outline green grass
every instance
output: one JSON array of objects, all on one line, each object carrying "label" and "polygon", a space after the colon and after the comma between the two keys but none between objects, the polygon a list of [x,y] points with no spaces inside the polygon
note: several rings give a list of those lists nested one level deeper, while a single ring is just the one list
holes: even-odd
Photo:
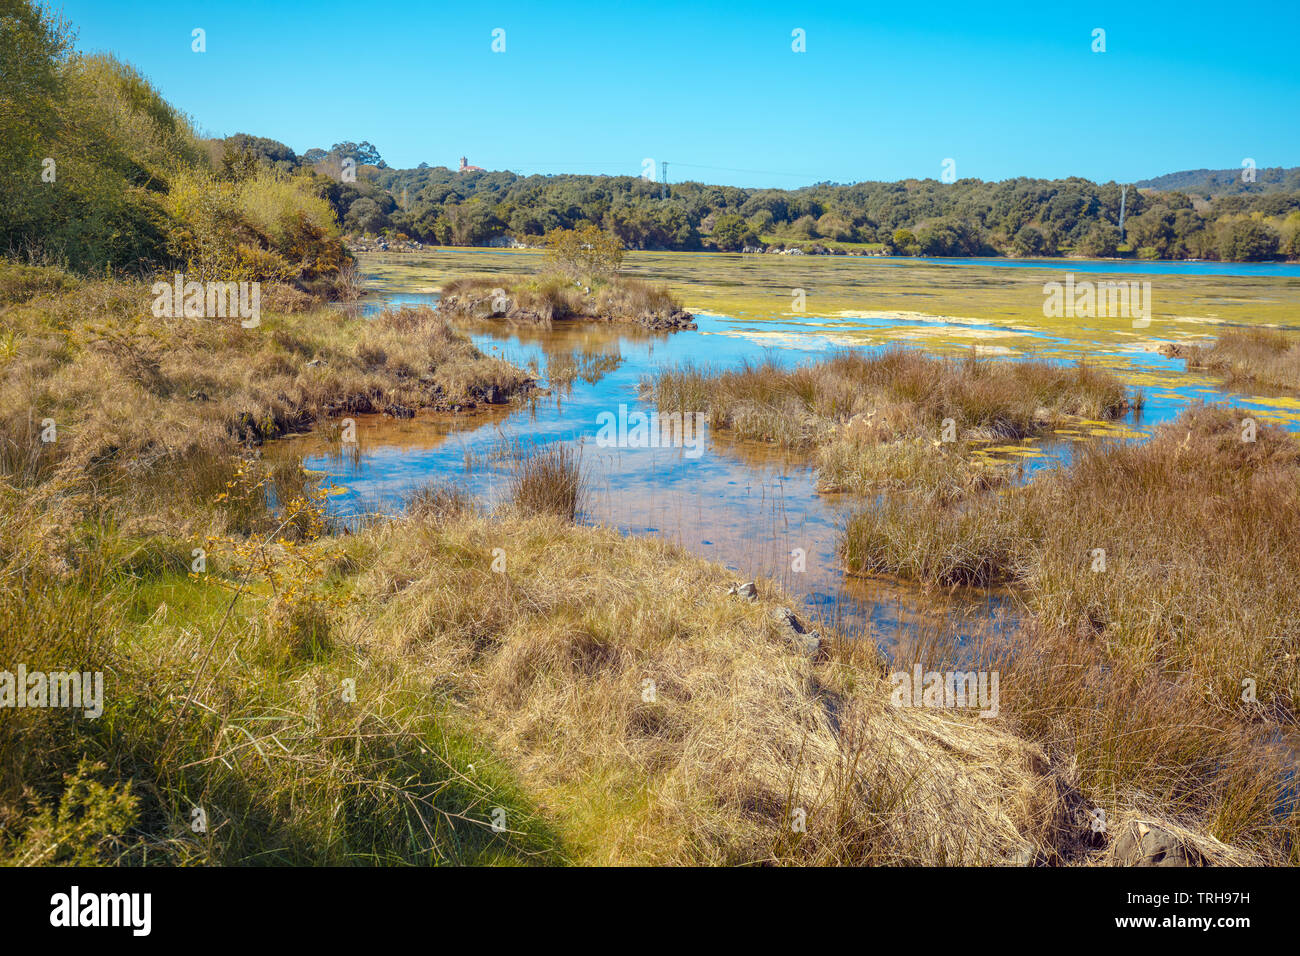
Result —
[{"label": "green grass", "polygon": [[[0,592],[4,661],[24,661],[31,670],[81,669],[105,671],[105,710],[96,721],[57,710],[0,710],[0,814],[0,859],[20,863],[314,864],[560,863],[565,851],[553,830],[530,804],[506,765],[428,695],[428,685],[410,668],[340,645],[306,660],[275,653],[267,616],[269,596],[264,581],[236,597],[222,577],[196,579],[176,571],[120,564],[108,554],[86,553],[71,580]],[[129,797],[129,806],[108,814],[112,795],[95,796],[106,819],[117,819],[110,832],[76,830],[53,810],[77,805],[80,783],[68,785],[84,759],[98,765],[80,779],[109,781]],[[207,813],[207,833],[197,833],[190,827],[195,806]],[[344,677],[356,681],[356,702],[343,701]],[[492,831],[492,812],[504,809],[506,831]]]}]

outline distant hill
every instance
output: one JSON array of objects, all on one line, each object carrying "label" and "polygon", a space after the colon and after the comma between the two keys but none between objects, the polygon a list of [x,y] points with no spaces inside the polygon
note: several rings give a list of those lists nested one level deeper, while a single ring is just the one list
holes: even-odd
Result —
[{"label": "distant hill", "polygon": [[1195,195],[1209,196],[1245,193],[1263,193],[1281,191],[1300,191],[1300,167],[1274,167],[1256,169],[1254,182],[1243,182],[1241,168],[1215,170],[1207,169],[1187,170],[1168,174],[1136,183],[1138,189],[1150,189],[1162,191],[1177,191]]}]

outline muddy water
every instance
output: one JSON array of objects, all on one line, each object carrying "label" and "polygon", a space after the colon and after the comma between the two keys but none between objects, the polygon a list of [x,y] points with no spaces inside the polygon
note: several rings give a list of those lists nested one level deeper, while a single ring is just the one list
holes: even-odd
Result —
[{"label": "muddy water", "polygon": [[[850,512],[862,499],[817,493],[815,472],[805,460],[759,445],[710,434],[698,457],[681,448],[601,448],[596,443],[600,414],[652,410],[638,386],[663,367],[689,362],[727,369],[745,361],[771,358],[787,366],[815,360],[832,349],[879,347],[853,335],[886,325],[897,330],[899,318],[741,320],[701,313],[695,332],[653,333],[635,328],[577,324],[546,330],[485,323],[465,329],[482,350],[533,370],[550,393],[523,406],[495,407],[467,415],[422,414],[405,422],[374,416],[357,418],[358,448],[345,457],[321,435],[305,435],[292,442],[310,468],[327,472],[337,487],[333,503],[338,516],[398,511],[405,496],[430,480],[460,485],[488,507],[498,501],[507,483],[509,463],[500,452],[506,442],[580,444],[590,487],[583,520],[632,534],[663,536],[734,570],[738,581],[762,576],[779,582],[810,616],[831,620],[888,648],[923,632],[946,632],[964,641],[999,631],[1018,616],[1013,597],[994,591],[935,593],[891,581],[846,577],[836,556],[839,535]],[[1295,425],[1291,409],[1217,389],[1209,379],[1186,376],[1178,363],[1119,343],[1112,349],[1091,349],[1090,359],[1120,369],[1148,400],[1142,417],[1113,425],[1085,423],[1043,443],[997,452],[1020,458],[1028,472],[1069,456],[1072,441],[1141,439],[1153,426],[1171,418],[1191,400],[1261,402],[1262,416]],[[1069,341],[1038,331],[1042,349],[1026,350],[1065,360],[1077,351]],[[436,294],[392,294],[368,302],[365,308],[434,302]],[[925,320],[906,323],[925,333]]]}]

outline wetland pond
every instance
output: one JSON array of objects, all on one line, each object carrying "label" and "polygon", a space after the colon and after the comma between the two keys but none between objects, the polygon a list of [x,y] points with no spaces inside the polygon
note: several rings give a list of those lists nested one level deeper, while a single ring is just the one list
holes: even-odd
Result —
[{"label": "wetland pond", "polygon": [[[888,650],[924,631],[961,643],[1004,631],[1020,614],[1014,595],[1001,591],[928,591],[890,580],[846,576],[836,552],[848,514],[869,504],[857,496],[817,493],[815,470],[806,458],[711,432],[697,457],[679,448],[604,448],[596,443],[601,414],[653,410],[639,386],[663,368],[686,363],[722,369],[769,358],[792,367],[844,349],[872,349],[897,342],[948,352],[975,349],[982,354],[1087,361],[1114,369],[1146,398],[1141,414],[1116,423],[1081,422],[1044,441],[991,448],[988,453],[1019,462],[1024,476],[1067,459],[1074,442],[1140,440],[1193,401],[1230,402],[1257,411],[1259,417],[1296,430],[1300,404],[1294,398],[1255,396],[1225,390],[1214,378],[1184,372],[1181,361],[1163,358],[1132,333],[1096,328],[1066,330],[1021,318],[1011,322],[883,310],[876,315],[867,304],[826,314],[793,314],[774,307],[769,313],[711,311],[674,283],[696,315],[698,330],[658,333],[631,326],[573,322],[545,328],[484,322],[462,325],[483,352],[532,370],[546,393],[519,405],[491,406],[465,414],[418,413],[414,419],[398,420],[376,415],[356,417],[357,445],[345,455],[322,431],[275,443],[303,456],[305,467],[328,474],[333,512],[342,521],[369,513],[394,513],[408,494],[431,481],[457,485],[487,508],[496,503],[507,488],[511,464],[505,448],[561,442],[580,444],[588,485],[583,522],[615,527],[625,534],[662,536],[733,570],[737,581],[765,578],[781,583],[802,615],[833,623]],[[372,294],[359,308],[366,315],[390,306],[436,304],[435,282],[483,267],[476,261],[447,273],[429,259],[414,263],[362,260]],[[792,571],[797,548],[804,554],[805,571]],[[988,273],[992,266],[942,266]],[[497,252],[459,253],[461,262]],[[1212,331],[1194,323],[1195,335]]]}]

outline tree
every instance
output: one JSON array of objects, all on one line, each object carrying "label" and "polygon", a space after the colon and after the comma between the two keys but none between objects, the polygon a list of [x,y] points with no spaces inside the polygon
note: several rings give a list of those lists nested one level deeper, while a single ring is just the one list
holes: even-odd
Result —
[{"label": "tree", "polygon": [[1154,206],[1146,212],[1130,219],[1126,227],[1127,237],[1133,246],[1140,249],[1149,248],[1161,256],[1165,254],[1174,236],[1175,214],[1165,206]]},{"label": "tree", "polygon": [[1042,232],[1037,228],[1031,225],[1025,225],[1017,231],[1012,241],[1012,248],[1016,255],[1023,258],[1028,257],[1042,257],[1044,253],[1046,242]]},{"label": "tree", "polygon": [[48,146],[57,136],[59,124],[59,104],[64,92],[60,67],[74,39],[70,28],[65,22],[34,3],[7,1],[0,4],[0,177],[4,177],[0,195],[0,244],[6,246],[50,215],[41,209],[52,190],[42,180],[42,160],[50,154]]},{"label": "tree", "polygon": [[796,235],[806,238],[813,238],[817,236],[816,227],[816,220],[811,214],[806,214],[797,218],[793,223],[791,227],[791,232]]},{"label": "tree", "polygon": [[983,244],[982,239],[977,229],[962,220],[948,217],[927,224],[917,232],[916,242],[922,254],[928,256],[969,256],[978,254]]},{"label": "tree", "polygon": [[1300,259],[1300,212],[1290,213],[1282,225],[1281,240],[1279,247],[1279,251],[1291,259]]},{"label": "tree", "polygon": [[1118,250],[1120,236],[1118,228],[1110,223],[1105,221],[1095,223],[1079,243],[1079,250],[1083,255],[1096,258],[1105,258],[1114,257]]},{"label": "tree", "polygon": [[486,203],[478,198],[463,204],[447,206],[445,210],[452,227],[452,241],[457,245],[481,245],[502,234],[506,226]]},{"label": "tree", "polygon": [[1279,243],[1279,234],[1265,223],[1250,219],[1240,219],[1231,222],[1220,231],[1217,249],[1220,259],[1227,261],[1260,261],[1277,257]]},{"label": "tree", "polygon": [[349,142],[336,144],[331,148],[330,153],[340,158],[352,158],[359,165],[371,165],[379,167],[385,165],[377,148],[368,142],[357,143]]},{"label": "tree", "polygon": [[900,228],[895,230],[891,237],[893,250],[898,254],[912,256],[919,254],[920,248],[915,235],[909,230],[905,228]]},{"label": "tree", "polygon": [[[353,185],[368,183],[400,199],[407,219],[424,227],[443,219],[456,243],[479,242],[508,228],[514,236],[538,235],[591,223],[616,236],[627,248],[689,249],[737,245],[734,221],[723,217],[741,215],[757,236],[803,243],[821,238],[880,243],[908,254],[984,255],[993,243],[1007,254],[1058,256],[1063,248],[1098,255],[1115,255],[1114,227],[1119,215],[1120,187],[1076,178],[1057,180],[1015,179],[997,183],[963,180],[950,186],[931,181],[900,183],[865,182],[846,186],[824,183],[793,190],[750,190],[691,182],[676,183],[665,200],[661,185],[638,178],[576,175],[520,176],[504,171],[465,176],[445,167],[403,170],[366,165]],[[1252,216],[1276,227],[1300,202],[1300,175],[1296,173],[1293,186],[1265,195],[1220,196],[1210,208],[1183,193],[1128,190],[1126,222],[1134,245],[1163,256],[1216,255],[1220,232],[1214,224]],[[367,160],[376,158],[358,144],[339,144]],[[1042,249],[1032,232],[1015,240],[1027,225],[1042,235]],[[482,212],[452,212],[477,201]],[[891,239],[898,230],[905,230],[901,244]],[[319,163],[320,172],[330,172],[329,163]]]},{"label": "tree", "polygon": [[718,217],[714,224],[712,236],[714,242],[720,250],[729,251],[738,250],[750,245],[756,245],[759,240],[758,235],[748,223],[740,216],[736,214],[725,214]]},{"label": "tree", "polygon": [[545,245],[548,262],[554,268],[576,281],[606,279],[616,276],[621,268],[624,251],[623,243],[615,236],[588,222],[575,229],[564,229],[554,230],[545,236]]},{"label": "tree", "polygon": [[347,229],[364,233],[376,234],[389,225],[389,219],[376,201],[368,197],[362,197],[351,205],[345,217],[344,224]]}]

